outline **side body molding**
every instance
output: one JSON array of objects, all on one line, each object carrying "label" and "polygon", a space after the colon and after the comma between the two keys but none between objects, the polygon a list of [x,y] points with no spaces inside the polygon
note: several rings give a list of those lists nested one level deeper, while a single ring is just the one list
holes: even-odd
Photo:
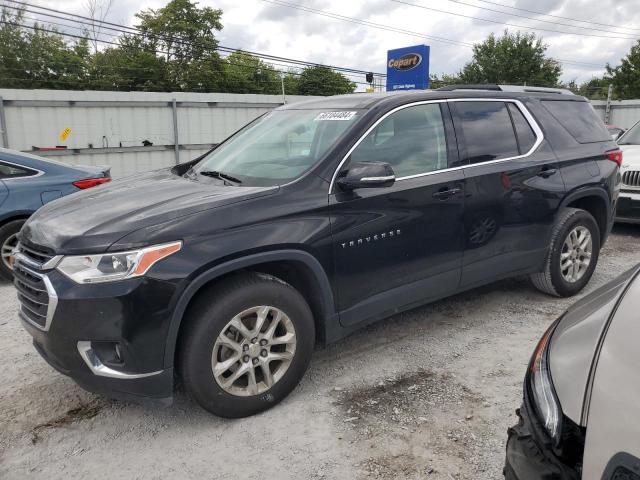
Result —
[{"label": "side body molding", "polygon": [[[318,260],[311,254],[302,250],[286,249],[259,253],[242,257],[220,264],[201,274],[192,281],[181,294],[174,309],[167,335],[167,342],[165,347],[164,364],[167,368],[173,366],[178,333],[187,307],[196,293],[207,283],[226,274],[245,268],[252,267],[265,263],[277,261],[289,261],[300,262],[310,269],[319,285],[321,291],[323,318],[317,319],[320,328],[330,329],[339,325],[331,285],[324,269]],[[332,321],[337,325],[330,325]]]}]

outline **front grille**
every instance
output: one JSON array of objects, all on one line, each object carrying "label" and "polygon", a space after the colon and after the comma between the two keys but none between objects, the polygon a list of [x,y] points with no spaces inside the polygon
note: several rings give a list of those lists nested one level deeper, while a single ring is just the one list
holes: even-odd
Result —
[{"label": "front grille", "polygon": [[40,265],[44,264],[50,260],[55,256],[43,250],[34,248],[35,247],[28,247],[22,243],[21,243],[19,247],[19,251],[28,259]]},{"label": "front grille", "polygon": [[50,282],[42,270],[44,264],[53,259],[54,255],[49,255],[41,251],[26,247],[22,244],[19,244],[13,267],[14,281],[20,306],[19,316],[42,330],[48,330],[57,302],[57,298]]},{"label": "front grille", "polygon": [[622,178],[622,182],[624,186],[635,187],[640,187],[640,171],[628,171],[623,174]]}]

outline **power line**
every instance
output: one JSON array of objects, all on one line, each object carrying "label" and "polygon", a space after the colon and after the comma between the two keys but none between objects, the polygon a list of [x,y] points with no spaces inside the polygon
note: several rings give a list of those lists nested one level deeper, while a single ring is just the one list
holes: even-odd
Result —
[{"label": "power line", "polygon": [[[30,29],[36,31],[41,31],[66,37],[83,40],[88,38],[83,36],[66,33],[38,26],[31,26],[10,21],[0,20],[0,23]],[[284,75],[301,76],[301,73],[290,72],[274,69],[274,71]],[[121,47],[122,45],[116,42],[99,39],[95,39],[100,43],[118,46]],[[149,49],[148,50],[142,49],[137,49],[143,51],[152,52],[158,54],[167,54],[170,53],[166,51]],[[228,62],[229,64],[249,69],[257,70],[257,68],[252,66]],[[363,85],[369,85],[369,83],[365,82],[356,81],[352,79],[347,79],[353,83]],[[280,80],[274,81],[271,83],[280,83]],[[132,80],[135,78],[130,78],[128,79]]]},{"label": "power line", "polygon": [[590,34],[551,29],[521,25],[495,20],[452,12],[422,5],[402,0],[389,0],[392,2],[422,9],[446,14],[490,23],[537,31],[542,31],[562,34],[588,37],[631,40],[634,40],[638,37],[625,37],[610,35],[604,35]]},{"label": "power line", "polygon": [[[562,16],[550,14],[538,11],[527,9],[519,7],[515,7],[496,2],[491,1],[487,0],[476,0],[476,1],[484,3],[498,6],[510,9],[522,11],[539,15],[555,18],[577,22],[590,24],[609,27],[620,29],[633,30],[639,31],[640,29],[636,28],[621,26],[610,24],[584,20],[576,19],[569,17]],[[456,0],[449,0],[454,1]]]},{"label": "power line", "polygon": [[[337,14],[300,5],[291,3],[281,0],[262,0],[262,1],[276,5],[308,12],[331,18],[384,30],[416,37],[425,38],[428,37],[420,33],[393,27],[387,25],[379,24],[355,18]],[[463,46],[469,48],[473,47],[473,43],[464,42],[451,39],[445,39],[446,43]],[[571,64],[586,64],[586,62],[582,62],[570,60],[558,60],[562,63]],[[589,64],[589,66],[598,66],[602,69],[604,65]],[[437,37],[441,39],[436,41],[443,41],[442,37]]]},{"label": "power line", "polygon": [[[85,32],[85,28],[63,23],[54,22],[48,19],[44,20],[42,18],[23,16],[22,19],[32,20],[39,22],[45,22],[49,25],[53,25],[78,30]],[[261,67],[257,66],[253,66],[232,62],[227,55],[227,57],[223,57],[229,65],[233,65],[245,69],[251,69],[256,71]],[[117,67],[109,64],[108,68],[120,68],[124,70],[142,70],[140,69],[155,71],[155,69],[148,67]],[[268,66],[273,65],[283,67],[291,67],[291,65],[279,63],[270,62],[264,64]],[[106,43],[106,41],[96,36],[95,40],[98,42],[102,42]],[[167,52],[155,50],[154,52],[166,54]],[[285,72],[294,75],[299,75],[299,73],[289,72]],[[101,32],[100,35],[108,35],[105,32]],[[276,72],[285,73],[280,70],[275,69]],[[58,34],[63,34],[63,32],[55,31]],[[52,16],[54,18],[62,18],[64,17]],[[33,13],[37,13],[29,10],[25,10]],[[109,42],[111,44],[117,44],[114,42]],[[276,81],[280,84],[280,79]],[[59,61],[56,63],[65,63]],[[364,82],[355,82],[364,84]],[[12,9],[16,7],[8,7]],[[28,28],[32,27],[24,26]],[[70,21],[72,20],[64,19]]]},{"label": "power line", "polygon": [[[58,14],[57,16],[31,10],[27,10],[31,13],[35,13],[41,15],[64,19],[91,26],[98,24],[107,29],[122,33],[144,37],[149,37],[137,27],[131,27],[103,20],[99,20],[77,14],[68,13],[51,8],[32,4],[24,1],[14,0],[3,0],[25,7],[30,7]],[[305,61],[256,52],[218,45],[216,49],[223,52],[232,53],[237,51],[241,51],[265,60],[273,60],[295,65],[319,67],[324,67],[335,71],[365,75],[368,71],[345,67],[340,67]],[[194,46],[194,44],[186,41],[169,38],[172,42],[188,46]],[[374,72],[374,75],[384,77],[386,74]],[[16,10],[22,10],[19,8],[6,5],[4,6]],[[157,38],[166,40],[168,37],[160,35]],[[63,14],[65,17],[58,16]]]},{"label": "power line", "polygon": [[627,35],[635,35],[635,34],[623,32],[613,32],[609,30],[597,28],[590,26],[584,26],[574,25],[567,23],[546,20],[515,13],[484,7],[472,4],[459,0],[446,0],[448,1],[457,4],[468,6],[486,11],[497,13],[530,20],[537,22],[541,22],[555,25],[566,26],[572,28],[576,28],[584,30],[597,31]]},{"label": "power line", "polygon": [[280,0],[261,0],[265,2],[277,5],[300,10],[331,18],[384,30],[404,34],[415,37],[453,45],[459,45],[471,48],[474,45],[471,43],[435,36],[413,31],[398,28],[342,15],[297,4],[294,4]]}]

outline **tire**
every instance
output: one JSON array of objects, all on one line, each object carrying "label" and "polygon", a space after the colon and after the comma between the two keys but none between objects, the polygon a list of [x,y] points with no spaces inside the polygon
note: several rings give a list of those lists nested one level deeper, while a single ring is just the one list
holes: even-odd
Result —
[{"label": "tire", "polygon": [[13,278],[12,268],[8,265],[12,262],[6,255],[8,253],[8,249],[12,246],[11,242],[15,239],[15,235],[19,232],[26,220],[22,219],[12,221],[5,224],[0,227],[0,250],[2,253],[2,257],[0,260],[0,278],[11,281]]},{"label": "tire", "polygon": [[[268,275],[253,273],[241,275],[203,291],[187,314],[185,329],[180,338],[178,362],[178,370],[185,389],[205,410],[222,417],[235,418],[250,416],[270,408],[285,398],[296,386],[303,376],[310,362],[315,342],[315,327],[312,313],[307,303],[300,293],[288,284]],[[290,339],[292,330],[294,334],[292,342],[285,345],[260,345],[268,338],[279,341]],[[248,373],[242,375],[224,388],[222,384],[230,381],[243,367]],[[230,326],[232,319],[241,318],[243,329]],[[262,329],[255,328],[260,316],[265,318]],[[269,338],[269,330],[274,323],[278,323],[274,334]],[[248,370],[253,368],[254,383],[249,385],[251,377]],[[230,336],[235,341],[233,349],[228,346]],[[232,365],[228,370],[224,370],[224,365],[228,360]],[[214,365],[222,372],[214,376]],[[260,339],[254,343],[254,338],[255,331]],[[270,372],[267,379],[263,364]],[[277,356],[286,360],[271,360]],[[252,335],[241,335],[241,330]],[[263,308],[271,309],[265,315]]]},{"label": "tire", "polygon": [[[575,295],[583,289],[589,281],[596,267],[600,250],[600,230],[595,220],[591,214],[584,210],[572,208],[567,208],[560,215],[552,232],[549,250],[545,264],[544,271],[530,275],[531,283],[539,290],[550,295],[561,297],[567,297]],[[589,264],[584,269],[580,275],[569,281],[564,273],[572,271],[561,268],[562,256],[567,253],[565,242],[572,233],[577,231],[582,232],[588,231],[591,240]],[[577,264],[583,258],[578,253]]]}]

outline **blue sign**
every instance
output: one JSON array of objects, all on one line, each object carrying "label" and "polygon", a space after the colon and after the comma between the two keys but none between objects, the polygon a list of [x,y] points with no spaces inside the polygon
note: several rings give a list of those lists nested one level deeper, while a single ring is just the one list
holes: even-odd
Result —
[{"label": "blue sign", "polygon": [[427,89],[429,86],[429,59],[430,47],[426,45],[418,45],[388,51],[387,60],[387,91],[422,89]]}]

